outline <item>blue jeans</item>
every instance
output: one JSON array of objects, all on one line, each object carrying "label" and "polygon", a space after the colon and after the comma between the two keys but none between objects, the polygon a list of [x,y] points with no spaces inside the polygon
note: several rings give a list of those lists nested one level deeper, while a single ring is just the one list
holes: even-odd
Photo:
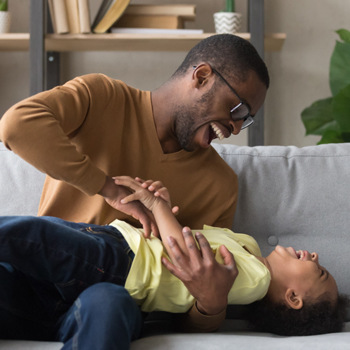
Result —
[{"label": "blue jeans", "polygon": [[52,340],[62,341],[65,349],[101,350],[128,349],[131,341],[139,337],[143,322],[142,315],[138,306],[123,287],[134,256],[122,234],[114,227],[67,222],[54,217],[0,217],[0,339]]}]

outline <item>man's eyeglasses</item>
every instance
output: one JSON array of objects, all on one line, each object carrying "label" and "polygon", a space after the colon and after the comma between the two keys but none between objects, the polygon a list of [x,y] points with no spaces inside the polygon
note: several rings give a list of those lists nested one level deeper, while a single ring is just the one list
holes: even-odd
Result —
[{"label": "man's eyeglasses", "polygon": [[[243,124],[242,125],[241,130],[246,128],[253,124],[254,122],[253,116],[250,115],[250,109],[241,99],[236,92],[218,71],[213,68],[212,67],[213,72],[219,76],[236,96],[240,102],[240,103],[233,108],[230,112],[231,117],[233,121],[238,121],[243,120]],[[194,70],[197,66],[193,66]]]}]

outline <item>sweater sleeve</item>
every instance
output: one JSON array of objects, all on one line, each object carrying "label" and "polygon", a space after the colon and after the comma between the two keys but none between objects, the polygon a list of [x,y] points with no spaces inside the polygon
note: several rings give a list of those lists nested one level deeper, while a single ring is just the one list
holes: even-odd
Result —
[{"label": "sweater sleeve", "polygon": [[205,315],[200,312],[197,307],[195,303],[192,307],[187,313],[181,314],[173,314],[173,321],[177,331],[183,332],[194,333],[205,333],[212,332],[218,329],[223,322],[225,318],[226,314],[226,308],[217,315]]},{"label": "sweater sleeve", "polygon": [[[0,138],[6,147],[11,150],[33,166],[55,179],[64,181],[77,188],[88,195],[94,195],[103,187],[105,180],[105,173],[95,166],[86,155],[79,152],[74,144],[70,143],[70,139],[83,123],[89,110],[91,95],[82,78],[76,78],[62,86],[37,94],[18,103],[9,109],[0,120]],[[97,83],[102,80],[103,75],[96,75]]]}]

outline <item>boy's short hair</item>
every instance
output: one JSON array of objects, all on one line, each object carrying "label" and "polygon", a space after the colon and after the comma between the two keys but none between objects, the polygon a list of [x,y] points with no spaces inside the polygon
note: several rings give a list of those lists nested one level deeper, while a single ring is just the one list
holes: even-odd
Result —
[{"label": "boy's short hair", "polygon": [[248,306],[248,318],[255,331],[272,333],[285,336],[301,336],[323,334],[327,333],[340,332],[344,325],[346,313],[346,308],[349,307],[350,301],[347,295],[339,295],[335,304],[329,300],[329,293],[324,293],[315,300],[305,300],[302,309],[295,309],[291,308],[284,303],[275,303],[266,297]]}]

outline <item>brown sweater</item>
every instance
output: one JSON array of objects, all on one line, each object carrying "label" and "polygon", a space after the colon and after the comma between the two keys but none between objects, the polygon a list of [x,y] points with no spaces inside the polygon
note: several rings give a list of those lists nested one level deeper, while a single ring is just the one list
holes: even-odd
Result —
[{"label": "brown sweater", "polygon": [[[182,225],[187,225],[193,229],[202,228],[203,224],[231,228],[237,197],[237,177],[230,167],[225,163],[212,147],[191,152],[182,151],[164,155],[158,138],[153,117],[150,92],[142,91],[130,87],[120,81],[109,78],[101,74],[91,74],[76,78],[62,86],[40,93],[17,104],[8,110],[0,121],[0,138],[6,146],[41,171],[48,174],[44,187],[39,208],[38,215],[56,216],[69,221],[108,224],[116,218],[127,221],[135,226],[140,227],[138,222],[109,206],[102,197],[96,194],[104,185],[105,175],[114,176],[121,175],[138,176],[145,179],[161,180],[169,190],[172,200],[172,204],[180,206],[180,213],[177,218]],[[196,325],[204,322],[196,320]],[[204,323],[211,319],[206,317]],[[208,329],[212,328],[212,324],[208,325]]]}]

